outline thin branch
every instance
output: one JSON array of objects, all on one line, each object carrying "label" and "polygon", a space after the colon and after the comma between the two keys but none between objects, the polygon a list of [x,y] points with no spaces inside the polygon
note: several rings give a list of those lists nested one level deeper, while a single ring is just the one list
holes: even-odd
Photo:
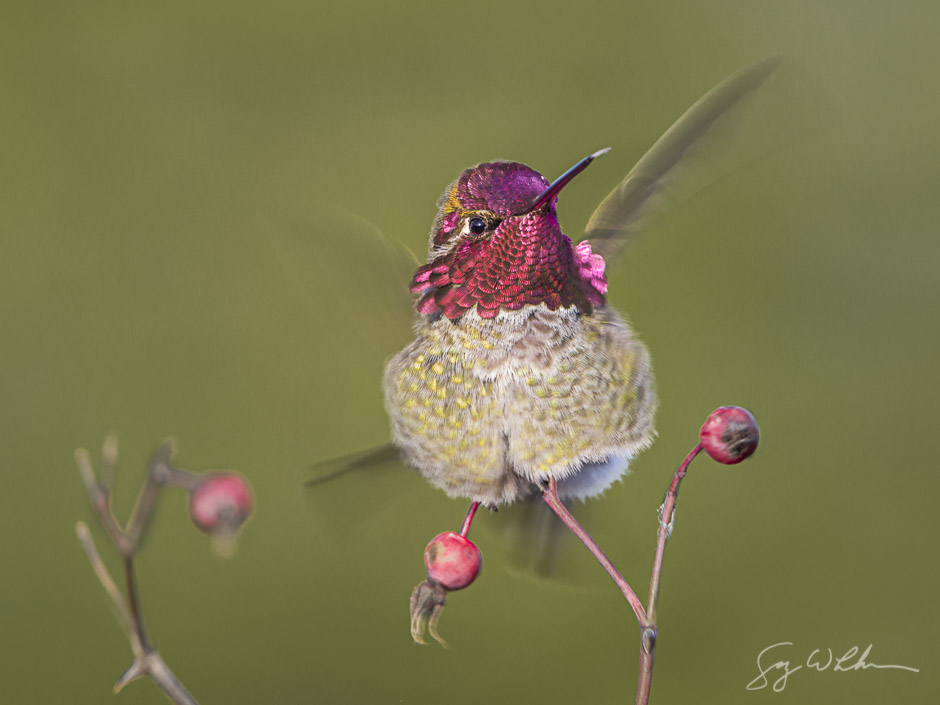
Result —
[{"label": "thin branch", "polygon": [[[88,527],[84,522],[77,522],[76,533],[87,555],[95,573],[109,597],[116,612],[120,623],[128,639],[135,658],[132,664],[114,686],[115,694],[136,678],[148,675],[167,695],[176,705],[199,705],[196,701],[162,659],[158,652],[148,643],[140,620],[132,617],[132,613],[97,550]],[[129,586],[134,580],[132,564],[128,563],[131,571],[127,574]]]},{"label": "thin branch", "polygon": [[76,450],[75,458],[79,473],[88,491],[92,506],[109,538],[122,557],[125,576],[126,596],[122,594],[97,551],[88,526],[83,522],[76,524],[76,532],[95,573],[111,600],[134,655],[134,661],[115,684],[114,691],[118,692],[131,681],[146,675],[177,705],[199,705],[166,664],[158,652],[149,642],[144,628],[133,560],[140,539],[152,514],[160,488],[165,484],[182,484],[185,471],[175,470],[168,466],[171,449],[168,444],[161,446],[154,458],[127,530],[121,528],[110,508],[110,488],[117,462],[117,441],[109,436],[104,445],[104,472],[107,476],[107,483],[98,482],[86,450]]},{"label": "thin branch", "polygon": [[128,548],[127,535],[121,527],[111,509],[110,502],[110,487],[98,481],[93,469],[88,451],[84,449],[78,449],[75,453],[75,460],[81,477],[89,494],[91,505],[98,517],[99,521],[122,556],[126,555]]},{"label": "thin branch", "polygon": [[571,514],[558,497],[556,480],[551,479],[543,490],[543,500],[591,552],[617,585],[636,614],[641,630],[640,664],[635,701],[636,705],[647,705],[650,697],[655,650],[658,633],[656,625],[656,607],[661,580],[662,567],[666,542],[671,535],[679,486],[686,474],[690,463],[704,447],[699,442],[685,458],[675,473],[667,490],[666,497],[660,511],[660,522],[657,537],[657,545],[651,578],[648,608],[644,609],[635,593],[596,542]]},{"label": "thin branch", "polygon": [[102,484],[110,490],[113,484],[118,464],[118,440],[115,434],[110,434],[104,439],[102,450],[102,470],[100,474],[100,480]]},{"label": "thin branch", "polygon": [[124,564],[125,580],[128,608],[133,622],[136,638],[140,643],[143,651],[152,650],[152,647],[146,635],[143,624],[143,619],[139,596],[136,581],[136,575],[133,563],[133,556],[129,556],[124,559]]},{"label": "thin branch", "polygon": [[131,554],[135,551],[148,524],[156,503],[160,490],[165,483],[165,477],[173,452],[172,445],[166,441],[157,450],[150,463],[146,480],[127,525],[127,535]]},{"label": "thin branch", "polygon": [[687,473],[688,466],[692,461],[702,450],[704,446],[700,443],[693,448],[680,465],[674,475],[667,491],[665,499],[660,511],[660,524],[657,537],[657,546],[651,578],[648,605],[648,615],[651,624],[655,624],[655,617],[661,578],[662,567],[666,542],[672,533],[676,502],[680,483]]},{"label": "thin branch", "polygon": [[635,705],[647,705],[650,696],[656,640],[658,635],[658,631],[655,626],[644,627],[641,636],[640,662],[635,701]]},{"label": "thin branch", "polygon": [[108,595],[117,614],[121,626],[131,639],[131,646],[136,656],[140,656],[142,651],[139,647],[139,642],[134,638],[136,634],[131,616],[126,601],[108,571],[97,550],[87,524],[81,521],[76,524],[76,533],[86,553],[96,575]]},{"label": "thin branch", "polygon": [[586,546],[613,580],[635,612],[638,621],[641,627],[647,626],[647,616],[642,604],[636,594],[623,576],[616,568],[589,533],[582,527],[561,501],[557,492],[557,481],[552,477],[543,491],[543,498],[546,503],[562,521]]},{"label": "thin branch", "polygon": [[648,622],[641,635],[641,647],[640,664],[635,701],[636,705],[647,705],[650,695],[656,642],[658,637],[658,630],[656,624],[656,608],[661,580],[662,567],[666,543],[672,532],[678,492],[681,481],[686,475],[690,463],[703,449],[702,443],[698,443],[682,462],[673,477],[667,490],[665,499],[660,511],[657,545],[651,577],[649,598],[647,610]]}]

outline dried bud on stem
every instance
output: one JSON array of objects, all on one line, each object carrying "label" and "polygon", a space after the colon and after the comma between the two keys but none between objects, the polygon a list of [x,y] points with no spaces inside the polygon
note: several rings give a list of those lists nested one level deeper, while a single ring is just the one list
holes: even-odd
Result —
[{"label": "dried bud on stem", "polygon": [[209,473],[199,478],[191,488],[190,501],[190,517],[198,529],[212,537],[215,548],[222,555],[228,557],[233,553],[235,539],[241,526],[250,516],[253,506],[251,491],[246,481],[235,473]]},{"label": "dried bud on stem", "polygon": [[713,460],[723,464],[736,464],[750,457],[755,451],[759,442],[759,430],[756,420],[750,412],[743,408],[735,406],[719,407],[709,415],[700,431],[700,440],[703,448]]}]

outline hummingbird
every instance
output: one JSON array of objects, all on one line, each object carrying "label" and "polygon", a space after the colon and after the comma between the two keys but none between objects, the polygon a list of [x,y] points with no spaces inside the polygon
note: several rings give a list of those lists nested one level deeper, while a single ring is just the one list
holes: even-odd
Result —
[{"label": "hummingbird", "polygon": [[393,443],[404,462],[418,470],[427,481],[453,497],[464,497],[493,508],[528,498],[554,478],[561,498],[586,498],[600,494],[627,472],[630,460],[654,441],[657,399],[649,352],[625,319],[607,301],[607,264],[662,203],[663,190],[681,160],[730,110],[763,83],[777,66],[769,59],[736,74],[708,92],[673,125],[593,213],[577,245],[561,231],[556,210],[560,192],[607,149],[588,155],[553,182],[525,164],[508,161],[485,162],[464,170],[444,191],[430,232],[427,261],[415,270],[409,286],[418,316],[413,341],[388,361],[384,374],[385,406],[390,419]]},{"label": "hummingbird", "polygon": [[589,497],[600,493],[625,472],[629,459],[652,442],[657,401],[647,349],[613,307],[606,304],[607,281],[604,259],[586,239],[575,246],[562,231],[555,212],[559,192],[606,149],[584,158],[553,183],[528,166],[514,162],[487,162],[467,169],[444,191],[431,234],[427,263],[416,270],[409,285],[420,317],[413,342],[389,361],[385,371],[385,399],[394,441],[406,463],[418,469],[427,481],[452,496],[462,496],[492,508],[528,497],[547,479],[556,478],[562,496]]}]

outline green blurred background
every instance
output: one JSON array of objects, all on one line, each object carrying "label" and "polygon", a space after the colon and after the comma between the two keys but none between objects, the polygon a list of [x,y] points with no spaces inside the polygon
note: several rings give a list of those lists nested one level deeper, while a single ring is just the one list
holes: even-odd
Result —
[{"label": "green blurred background", "polygon": [[[92,517],[71,459],[75,447],[98,449],[106,431],[119,433],[123,460],[114,501],[120,516],[129,512],[153,448],[167,435],[179,440],[178,465],[192,469],[237,468],[253,483],[258,508],[232,561],[218,559],[188,522],[181,494],[164,497],[138,564],[147,621],[163,656],[202,703],[633,702],[639,631],[620,595],[575,544],[564,547],[570,580],[546,583],[518,574],[491,517],[482,514],[473,535],[485,556],[484,574],[470,590],[453,595],[440,627],[454,648],[416,647],[408,634],[407,596],[423,575],[421,553],[431,535],[457,526],[466,508],[397,468],[348,478],[311,494],[301,489],[307,463],[383,442],[388,434],[379,383],[382,363],[400,343],[368,292],[383,263],[349,254],[356,238],[310,214],[314,200],[347,209],[422,252],[440,190],[468,164],[495,158],[519,159],[553,178],[582,156],[606,145],[614,149],[566,190],[558,208],[564,229],[576,238],[595,205],[686,106],[727,74],[764,56],[783,53],[801,76],[755,129],[790,133],[781,146],[696,195],[663,218],[609,271],[611,302],[629,315],[652,351],[662,401],[657,444],[635,462],[633,475],[587,509],[584,521],[641,594],[645,595],[661,494],[709,410],[730,402],[750,407],[762,423],[762,446],[752,461],[730,469],[699,459],[685,485],[665,567],[653,702],[935,703],[939,634],[935,452],[938,350],[939,12],[935,2],[728,2],[395,2],[6,3],[0,13],[0,374],[3,478],[0,601],[0,701],[12,703],[111,703],[110,686],[130,661],[128,646],[74,536],[74,523]],[[920,672],[794,673],[784,693],[747,692],[761,648],[791,640],[794,665],[817,649],[874,645],[869,662],[918,666]],[[113,702],[164,703],[152,683],[134,683]]]}]

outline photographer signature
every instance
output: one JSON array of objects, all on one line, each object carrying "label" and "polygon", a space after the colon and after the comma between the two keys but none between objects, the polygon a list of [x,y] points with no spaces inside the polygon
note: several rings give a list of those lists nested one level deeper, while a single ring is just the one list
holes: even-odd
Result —
[{"label": "photographer signature", "polygon": [[[859,646],[853,646],[840,656],[835,657],[831,649],[814,649],[804,662],[791,666],[791,660],[778,660],[771,662],[777,656],[768,656],[769,651],[783,647],[792,647],[794,642],[780,642],[766,647],[758,654],[757,661],[759,675],[746,686],[746,690],[762,690],[770,684],[774,692],[783,692],[790,676],[804,667],[818,671],[846,672],[857,671],[873,668],[878,669],[896,669],[918,673],[919,669],[907,666],[879,664],[866,661],[874,645],[870,644],[860,653]],[[768,679],[768,675],[777,676],[774,680]]]}]

